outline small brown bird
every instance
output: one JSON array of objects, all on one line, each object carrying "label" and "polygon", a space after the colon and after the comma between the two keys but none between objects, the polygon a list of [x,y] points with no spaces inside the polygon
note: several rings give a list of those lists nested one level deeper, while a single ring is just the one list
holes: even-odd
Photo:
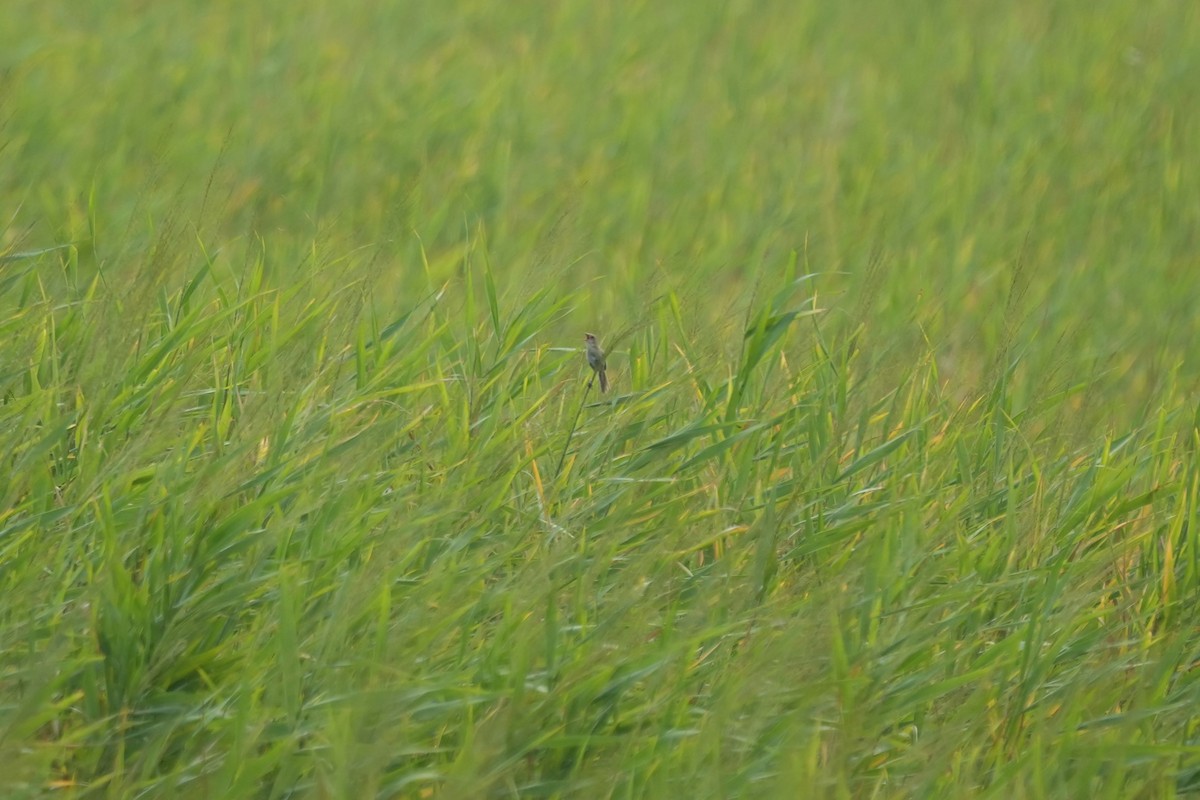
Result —
[{"label": "small brown bird", "polygon": [[605,354],[598,344],[596,337],[590,333],[585,333],[586,349],[586,353],[589,366],[595,371],[599,378],[601,392],[607,392],[608,384],[606,373],[606,359]]}]

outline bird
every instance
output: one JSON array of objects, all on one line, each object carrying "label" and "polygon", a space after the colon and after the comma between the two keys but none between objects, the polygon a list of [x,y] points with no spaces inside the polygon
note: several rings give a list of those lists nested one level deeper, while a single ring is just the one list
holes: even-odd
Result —
[{"label": "bird", "polygon": [[590,333],[585,333],[586,349],[587,360],[590,367],[595,371],[599,378],[600,384],[600,389],[602,393],[607,391],[608,383],[606,372],[606,359],[604,351],[601,349],[595,336]]}]

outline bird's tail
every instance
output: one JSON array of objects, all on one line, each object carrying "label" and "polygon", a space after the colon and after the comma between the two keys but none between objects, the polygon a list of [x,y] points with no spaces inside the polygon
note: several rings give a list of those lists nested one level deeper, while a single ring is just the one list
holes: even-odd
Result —
[{"label": "bird's tail", "polygon": [[599,375],[600,389],[602,393],[606,392],[608,388],[608,382],[605,370],[600,370],[598,374]]}]

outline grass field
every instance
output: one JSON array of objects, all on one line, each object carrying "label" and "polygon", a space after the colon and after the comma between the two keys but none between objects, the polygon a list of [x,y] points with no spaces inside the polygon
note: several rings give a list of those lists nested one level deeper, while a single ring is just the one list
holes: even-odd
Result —
[{"label": "grass field", "polygon": [[[607,2],[177,2],[6,0],[0,37],[0,798],[1168,798],[1200,793],[1200,329],[1195,308],[1200,291],[1200,5],[1167,0],[1072,2]],[[589,388],[583,332],[607,345],[611,391]]]}]

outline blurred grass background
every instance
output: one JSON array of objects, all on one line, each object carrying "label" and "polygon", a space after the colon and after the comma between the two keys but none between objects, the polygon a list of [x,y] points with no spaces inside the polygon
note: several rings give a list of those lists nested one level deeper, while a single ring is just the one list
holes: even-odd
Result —
[{"label": "blurred grass background", "polygon": [[[1168,797],[1200,786],[1194,609],[1200,572],[1192,521],[1196,490],[1196,280],[1200,195],[1194,160],[1200,104],[1200,10],[1181,2],[839,4],[775,2],[355,3],[11,2],[0,17],[0,516],[0,748],[8,797],[797,796]],[[583,330],[609,344],[615,401],[584,393]]]}]

